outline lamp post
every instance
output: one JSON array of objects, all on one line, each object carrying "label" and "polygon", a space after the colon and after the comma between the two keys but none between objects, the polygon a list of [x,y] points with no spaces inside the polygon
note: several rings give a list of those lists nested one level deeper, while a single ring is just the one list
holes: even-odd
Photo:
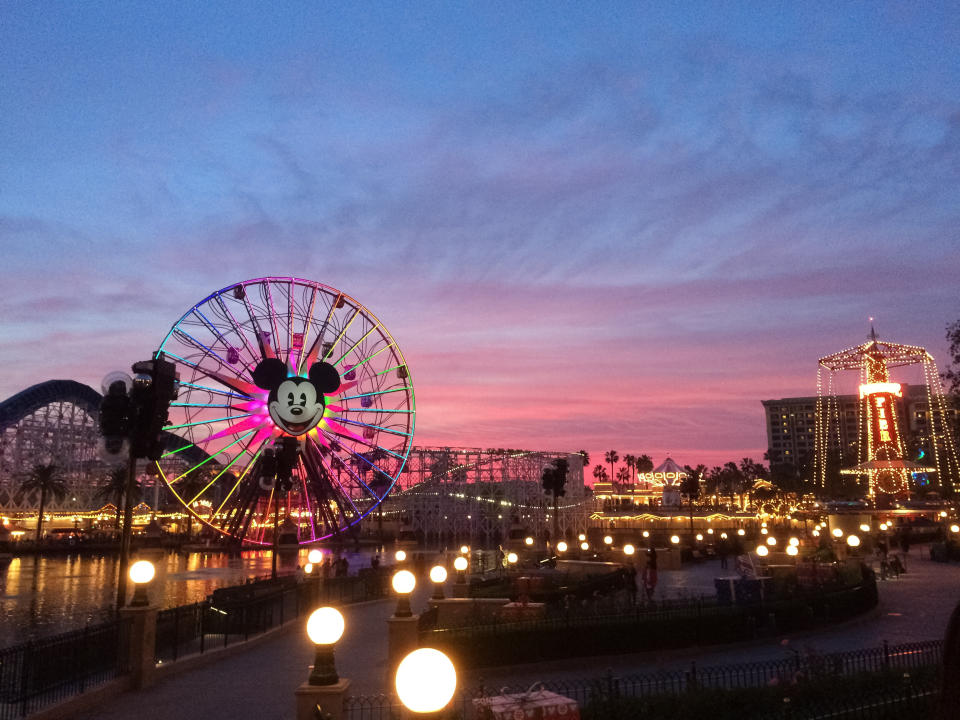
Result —
[{"label": "lamp post", "polygon": [[405,570],[400,570],[393,575],[392,582],[392,586],[394,590],[398,595],[398,600],[394,615],[394,617],[412,617],[412,612],[409,599],[409,595],[414,589],[416,585],[416,579],[412,572]]},{"label": "lamp post", "polygon": [[345,628],[345,622],[341,613],[334,608],[326,606],[313,610],[306,623],[306,633],[315,646],[315,658],[307,681],[295,690],[296,720],[314,720],[317,708],[335,718],[341,718],[343,714],[343,706],[350,680],[338,676],[334,659],[334,645],[341,638]]},{"label": "lamp post", "polygon": [[444,584],[447,579],[447,571],[442,565],[437,565],[432,567],[429,574],[430,579],[434,584],[434,591],[432,597],[435,600],[442,600],[445,598],[444,591]]},{"label": "lamp post", "polygon": [[452,662],[444,653],[432,648],[420,648],[408,654],[399,664],[395,677],[395,686],[399,699],[408,710],[419,715],[439,713],[448,705],[454,694],[457,682],[456,671]]},{"label": "lamp post", "polygon": [[129,570],[129,578],[134,584],[135,589],[130,604],[131,607],[147,607],[150,603],[147,593],[147,585],[155,578],[155,566],[149,561],[143,559],[132,564]]},{"label": "lamp post", "polygon": [[312,612],[307,621],[306,630],[308,636],[315,645],[315,657],[308,683],[315,686],[329,686],[339,682],[334,660],[334,645],[342,636],[345,626],[344,618],[339,611],[331,607],[322,607]]}]

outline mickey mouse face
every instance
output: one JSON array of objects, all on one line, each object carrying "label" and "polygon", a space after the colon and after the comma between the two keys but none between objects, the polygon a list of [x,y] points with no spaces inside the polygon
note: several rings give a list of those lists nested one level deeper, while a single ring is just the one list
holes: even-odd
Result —
[{"label": "mickey mouse face", "polygon": [[287,378],[287,365],[277,358],[269,358],[260,362],[253,372],[253,380],[258,387],[268,390],[269,414],[276,425],[291,436],[301,436],[313,428],[322,420],[325,404],[324,394],[334,392],[340,385],[340,376],[333,366],[324,362],[316,363],[311,366],[307,378],[296,376]]}]

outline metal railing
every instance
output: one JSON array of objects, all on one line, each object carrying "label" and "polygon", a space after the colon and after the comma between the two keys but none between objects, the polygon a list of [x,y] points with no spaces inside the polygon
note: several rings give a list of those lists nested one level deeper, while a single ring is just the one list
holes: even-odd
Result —
[{"label": "metal railing", "polygon": [[129,627],[127,622],[117,619],[105,623],[37,640],[0,650],[0,720],[24,717],[38,708],[67,698],[127,673],[127,656],[124,650]]},{"label": "metal railing", "polygon": [[[647,718],[700,717],[695,713],[678,715],[678,699],[719,709],[723,704],[743,700],[743,693],[750,693],[767,709],[757,717],[792,718],[886,718],[891,710],[925,710],[933,707],[938,683],[937,670],[942,658],[942,642],[930,641],[835,653],[794,653],[779,660],[699,668],[694,661],[685,669],[619,676],[612,673],[573,680],[545,680],[536,686],[578,701],[583,718]],[[344,707],[347,720],[395,720],[406,716],[395,695],[348,696]],[[460,690],[450,705],[454,716],[467,720],[482,717],[472,702],[478,698],[508,694],[524,694],[530,687],[489,687],[481,684]],[[710,717],[727,717],[713,712]]]}]

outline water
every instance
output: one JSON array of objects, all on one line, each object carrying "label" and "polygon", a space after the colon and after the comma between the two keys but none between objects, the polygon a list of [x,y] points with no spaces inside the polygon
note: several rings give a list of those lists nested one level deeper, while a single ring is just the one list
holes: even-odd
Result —
[{"label": "water", "polygon": [[[101,622],[111,618],[116,594],[118,557],[110,555],[16,556],[5,569],[0,569],[0,648]],[[218,587],[242,584],[247,578],[269,575],[271,570],[270,551],[246,551],[238,556],[192,553],[188,555],[171,552],[150,558],[156,565],[157,575],[150,587],[151,600],[165,608],[202,601]],[[361,567],[369,567],[371,552],[347,553],[351,575]],[[281,557],[280,572],[292,572],[298,563],[306,565],[306,550],[298,556]]]}]

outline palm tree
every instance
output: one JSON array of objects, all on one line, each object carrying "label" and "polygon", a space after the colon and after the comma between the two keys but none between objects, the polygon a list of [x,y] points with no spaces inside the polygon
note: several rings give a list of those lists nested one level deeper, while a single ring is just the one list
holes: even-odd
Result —
[{"label": "palm tree", "polygon": [[615,477],[614,464],[620,460],[617,450],[609,450],[605,455],[605,461],[609,463],[611,468],[610,473],[611,478]]},{"label": "palm tree", "polygon": [[116,520],[115,527],[119,536],[121,523],[121,516],[123,505],[123,497],[126,490],[127,478],[127,471],[125,465],[120,465],[113,468],[108,474],[106,483],[97,492],[95,496],[98,501],[106,503],[113,502],[115,506]]},{"label": "palm tree", "polygon": [[44,510],[48,494],[52,496],[57,500],[61,500],[66,496],[68,489],[66,483],[61,477],[57,466],[53,463],[45,464],[38,463],[34,465],[27,475],[21,480],[20,490],[24,492],[40,491],[36,539],[37,544],[41,541]]},{"label": "palm tree", "polygon": [[583,467],[585,468],[590,465],[590,458],[588,452],[585,450],[581,450],[577,453],[582,456]]},{"label": "palm tree", "polygon": [[632,483],[634,480],[634,470],[636,465],[637,457],[631,454],[626,454],[623,459],[626,465],[631,481]]},{"label": "palm tree", "polygon": [[562,457],[554,460],[552,464],[543,468],[541,482],[545,491],[553,495],[553,529],[552,542],[556,543],[559,536],[559,526],[558,503],[559,497],[565,496],[565,487],[568,471],[568,461]]},{"label": "palm tree", "polygon": [[642,454],[636,458],[636,468],[638,472],[644,473],[651,472],[654,468],[653,460],[648,454]]},{"label": "palm tree", "polygon": [[601,465],[594,466],[593,475],[596,480],[600,482],[606,482],[608,479],[606,468]]}]

